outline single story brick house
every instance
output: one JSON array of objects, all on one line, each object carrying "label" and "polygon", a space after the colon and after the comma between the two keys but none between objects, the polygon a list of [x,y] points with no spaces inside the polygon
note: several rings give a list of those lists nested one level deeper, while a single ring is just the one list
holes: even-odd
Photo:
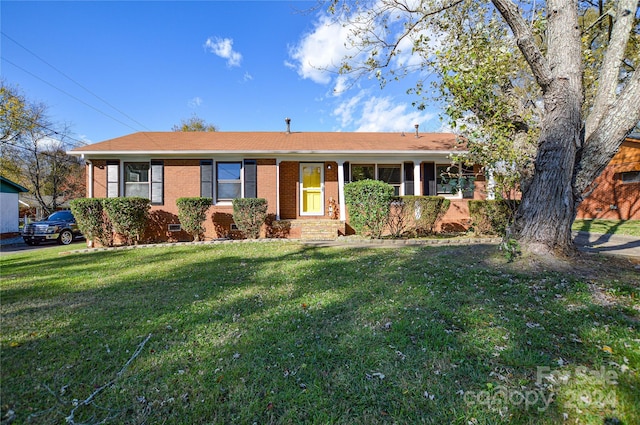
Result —
[{"label": "single story brick house", "polygon": [[[484,178],[473,169],[452,164],[451,155],[465,151],[455,135],[442,133],[419,133],[416,125],[416,133],[267,132],[140,132],[74,149],[69,154],[81,156],[86,161],[87,197],[94,198],[129,196],[148,197],[151,201],[154,232],[147,238],[156,240],[179,239],[187,236],[176,231],[178,223],[176,200],[181,197],[209,196],[214,200],[206,226],[205,238],[233,237],[232,200],[238,197],[258,197],[267,199],[271,218],[266,236],[279,237],[328,239],[350,232],[343,191],[345,183],[366,178],[383,180],[394,186],[397,195],[440,195],[451,199],[451,206],[443,220],[446,225],[462,227],[468,225],[469,217],[467,199],[484,199]],[[451,187],[439,176],[445,171],[475,176],[474,189],[452,195]]]},{"label": "single story brick house", "polygon": [[580,205],[577,212],[577,218],[588,219],[640,220],[640,133],[633,133],[625,139],[616,155],[612,159],[601,175],[592,183],[593,190]]}]

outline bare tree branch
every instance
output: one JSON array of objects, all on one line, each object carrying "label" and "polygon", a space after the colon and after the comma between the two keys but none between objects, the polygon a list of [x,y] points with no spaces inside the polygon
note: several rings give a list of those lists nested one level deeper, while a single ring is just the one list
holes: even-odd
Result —
[{"label": "bare tree branch", "polygon": [[547,90],[552,80],[552,73],[546,60],[537,45],[530,27],[524,19],[517,6],[510,0],[492,0],[492,2],[501,14],[507,23],[511,28],[516,38],[516,42],[524,56],[532,71],[536,80],[544,92]]},{"label": "bare tree branch", "polygon": [[93,402],[94,399],[103,391],[107,388],[114,384],[124,373],[133,360],[139,356],[146,343],[149,341],[153,334],[148,334],[146,338],[138,345],[137,349],[112,380],[98,388],[85,399],[79,402],[71,411],[69,415],[65,418],[67,423],[71,424],[75,424],[74,419],[75,413],[80,407],[85,406]]},{"label": "bare tree branch", "polygon": [[588,139],[595,130],[603,116],[615,99],[619,80],[620,70],[623,63],[625,51],[635,19],[635,10],[638,4],[637,0],[619,0],[610,41],[603,60],[598,81],[598,88],[592,109],[586,121],[585,128],[585,138]]}]

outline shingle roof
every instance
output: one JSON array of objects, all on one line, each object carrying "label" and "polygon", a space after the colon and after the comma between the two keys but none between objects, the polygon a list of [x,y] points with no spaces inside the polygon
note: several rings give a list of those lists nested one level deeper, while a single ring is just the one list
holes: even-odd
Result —
[{"label": "shingle roof", "polygon": [[462,151],[466,148],[457,142],[457,136],[449,133],[423,133],[417,137],[412,133],[350,133],[328,132],[146,132],[140,132],[73,149],[70,154],[145,153],[223,152],[270,153],[321,153],[325,152],[338,153],[361,152],[441,152]]}]

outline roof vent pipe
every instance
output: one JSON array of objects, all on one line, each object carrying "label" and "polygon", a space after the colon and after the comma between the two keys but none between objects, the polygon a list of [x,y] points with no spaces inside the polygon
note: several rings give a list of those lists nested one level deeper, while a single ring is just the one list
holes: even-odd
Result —
[{"label": "roof vent pipe", "polygon": [[291,133],[290,128],[291,119],[287,117],[286,119],[285,117],[285,122],[287,127],[286,132],[288,134],[290,134]]},{"label": "roof vent pipe", "polygon": [[418,138],[419,138],[419,124],[416,124],[414,125],[415,129],[415,137]]}]

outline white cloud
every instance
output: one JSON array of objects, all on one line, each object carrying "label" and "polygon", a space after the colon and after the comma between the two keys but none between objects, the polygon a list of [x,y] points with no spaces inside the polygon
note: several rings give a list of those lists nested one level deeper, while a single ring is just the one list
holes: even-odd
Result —
[{"label": "white cloud", "polygon": [[245,72],[243,78],[244,82],[253,80],[253,77],[249,72]]},{"label": "white cloud", "polygon": [[[298,43],[289,47],[289,59],[284,65],[293,69],[303,78],[325,85],[333,84],[333,95],[339,96],[352,87],[356,78],[360,78],[365,75],[356,71],[353,75],[337,74],[342,63],[348,56],[351,64],[362,64],[375,46],[364,47],[372,40],[388,38],[388,33],[397,32],[397,38],[406,30],[405,22],[414,22],[417,18],[415,14],[408,13],[404,8],[393,2],[377,0],[368,8],[355,8],[354,12],[342,22],[337,22],[334,16],[319,14],[312,30],[302,36]],[[438,45],[438,39],[432,32],[417,25],[407,36],[401,39],[391,60],[389,69],[416,71],[423,70],[424,58],[422,54],[413,52],[416,39],[429,44],[427,55]],[[405,0],[409,9],[420,9],[421,0]],[[384,18],[373,19],[378,14]],[[373,72],[367,76],[373,78]]]},{"label": "white cloud", "polygon": [[393,97],[368,96],[364,90],[355,96],[340,103],[334,110],[332,114],[340,119],[342,127],[354,127],[356,132],[413,131],[415,124],[422,124],[434,118],[436,114],[424,111],[409,110],[410,105],[403,102],[394,102]]},{"label": "white cloud", "polygon": [[188,106],[191,108],[196,108],[203,104],[203,99],[199,97],[196,96],[188,101]]},{"label": "white cloud", "polygon": [[295,62],[286,61],[285,65],[295,69],[302,78],[311,80],[320,84],[328,84],[332,81],[332,77],[339,67],[343,58],[351,52],[345,45],[349,35],[349,29],[326,16],[321,16],[312,31],[304,35],[296,45],[289,48],[289,55]]},{"label": "white cloud", "polygon": [[222,58],[227,60],[227,64],[229,67],[240,66],[242,56],[240,53],[233,50],[233,40],[229,38],[209,37],[206,41],[204,45],[210,52]]}]

